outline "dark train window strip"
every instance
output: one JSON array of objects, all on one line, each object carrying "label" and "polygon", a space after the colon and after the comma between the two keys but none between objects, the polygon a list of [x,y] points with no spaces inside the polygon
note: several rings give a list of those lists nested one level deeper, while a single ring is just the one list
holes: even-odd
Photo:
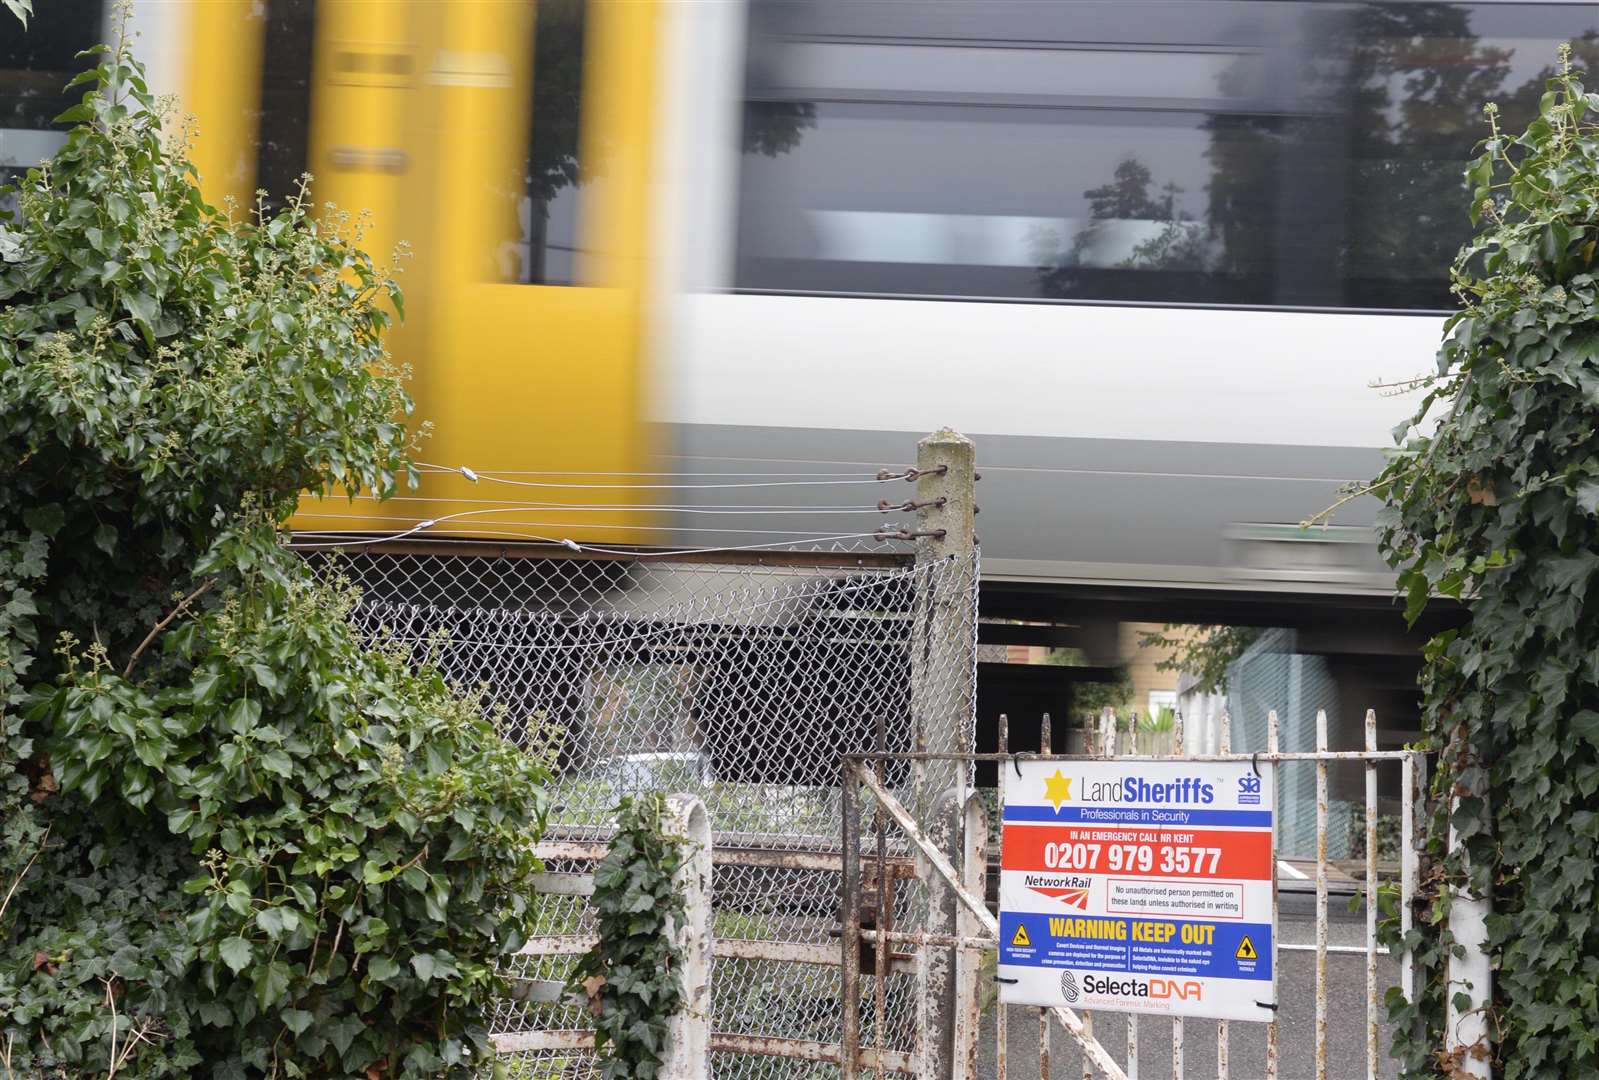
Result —
[{"label": "dark train window strip", "polygon": [[1480,107],[1496,100],[1511,130],[1531,118],[1562,41],[1573,42],[1579,66],[1599,70],[1599,13],[1593,5],[1242,2],[1016,4],[1000,0],[913,5],[867,0],[754,0],[750,23],[735,284],[739,291],[1432,313],[1453,308],[1446,268],[1470,231],[1462,170],[1484,128]]}]

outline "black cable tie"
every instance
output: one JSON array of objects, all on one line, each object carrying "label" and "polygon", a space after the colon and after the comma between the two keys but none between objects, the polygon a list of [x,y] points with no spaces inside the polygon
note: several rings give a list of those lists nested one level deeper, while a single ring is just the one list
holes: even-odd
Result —
[{"label": "black cable tie", "polygon": [[1252,769],[1256,778],[1258,779],[1262,778],[1258,766],[1258,757],[1260,752],[1257,750],[1252,754],[1251,761]]},{"label": "black cable tie", "polygon": [[996,974],[994,977],[994,981],[998,983],[1009,985],[1017,984],[1020,980],[1016,978],[1007,978]]},{"label": "black cable tie", "polygon": [[1279,1009],[1279,1005],[1276,1003],[1271,1003],[1256,1001],[1255,1004],[1259,1007],[1267,1009],[1275,1012]]}]

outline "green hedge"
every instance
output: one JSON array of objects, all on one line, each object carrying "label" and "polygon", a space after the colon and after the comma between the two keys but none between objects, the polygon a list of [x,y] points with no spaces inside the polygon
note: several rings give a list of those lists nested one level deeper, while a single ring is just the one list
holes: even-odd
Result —
[{"label": "green hedge", "polygon": [[0,845],[0,1077],[414,1077],[468,1074],[487,1054],[486,1015],[503,986],[494,961],[528,931],[533,841],[544,826],[544,770],[500,739],[479,703],[454,694],[435,671],[412,669],[408,647],[369,647],[347,623],[350,594],[317,586],[277,532],[303,490],[389,495],[412,474],[402,371],[388,359],[381,337],[402,301],[393,281],[359,247],[359,224],[330,213],[312,222],[301,195],[275,216],[224,214],[203,203],[177,126],[162,134],[159,108],[126,46],[94,53],[65,147],[14,188],[20,216],[0,229]]}]

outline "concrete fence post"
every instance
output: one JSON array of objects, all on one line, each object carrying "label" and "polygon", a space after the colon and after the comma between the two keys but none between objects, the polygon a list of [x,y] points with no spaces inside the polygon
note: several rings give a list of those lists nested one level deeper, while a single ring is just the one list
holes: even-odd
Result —
[{"label": "concrete fence post", "polygon": [[[913,750],[920,752],[965,754],[973,751],[976,622],[973,598],[975,565],[975,446],[967,437],[945,427],[917,443],[915,500],[918,510],[915,558],[918,571],[910,660]],[[930,1080],[949,1080],[958,1074],[956,1032],[960,1010],[956,949],[926,945],[917,972],[919,1075]],[[959,860],[971,768],[969,761],[918,761],[913,768],[913,809],[932,843]],[[919,877],[928,887],[927,931],[948,936],[958,931],[955,894],[918,858]],[[960,573],[943,573],[939,565],[948,561],[965,565]]]},{"label": "concrete fence post", "polygon": [[668,835],[682,838],[688,845],[687,854],[674,879],[684,898],[685,916],[681,925],[673,925],[672,932],[685,960],[681,976],[685,1001],[683,1008],[670,1020],[669,1043],[662,1074],[664,1080],[708,1080],[710,1073],[710,1048],[711,998],[710,989],[712,854],[711,829],[703,801],[693,795],[679,794],[667,798],[660,827]]}]

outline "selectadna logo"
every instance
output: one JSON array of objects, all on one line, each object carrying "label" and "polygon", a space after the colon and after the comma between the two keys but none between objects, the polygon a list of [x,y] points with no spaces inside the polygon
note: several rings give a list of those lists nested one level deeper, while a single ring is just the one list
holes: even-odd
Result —
[{"label": "selectadna logo", "polygon": [[1061,989],[1064,999],[1068,1004],[1076,1002],[1080,996],[1080,991],[1073,972],[1067,970],[1062,972],[1060,981]]}]

